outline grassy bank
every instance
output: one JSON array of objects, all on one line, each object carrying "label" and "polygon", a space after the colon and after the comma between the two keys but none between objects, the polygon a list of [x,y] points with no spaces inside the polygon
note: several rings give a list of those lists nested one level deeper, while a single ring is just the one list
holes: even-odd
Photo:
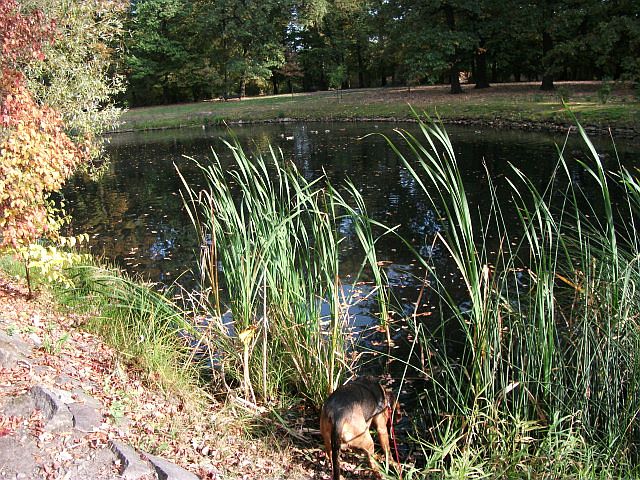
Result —
[{"label": "grassy bank", "polygon": [[408,103],[418,111],[438,112],[444,122],[466,122],[501,123],[522,128],[564,126],[572,123],[562,105],[562,98],[576,114],[584,126],[602,130],[611,127],[620,131],[639,133],[640,115],[640,103],[630,86],[618,84],[605,86],[600,82],[582,82],[578,83],[558,83],[555,92],[541,92],[537,84],[497,84],[489,89],[475,90],[469,85],[461,95],[449,95],[445,86],[398,88],[345,90],[339,95],[335,92],[319,92],[249,98],[224,102],[218,101],[130,109],[122,118],[121,130],[138,130],[208,125],[239,122],[281,121],[288,119],[311,121],[320,120],[413,120]]},{"label": "grassy bank", "polygon": [[[100,336],[120,353],[122,361],[142,378],[163,390],[184,395],[184,401],[199,400],[202,396],[200,374],[192,359],[192,349],[178,333],[191,330],[191,326],[187,321],[187,313],[172,301],[155,291],[150,285],[131,279],[116,269],[101,266],[87,255],[76,255],[65,267],[64,272],[54,281],[43,275],[38,267],[30,269],[35,290],[44,290],[52,295],[61,312],[70,312],[85,319],[81,323],[85,329]],[[13,276],[22,277],[24,273],[24,265],[11,255],[0,256],[0,270]]]},{"label": "grassy bank", "polygon": [[[149,453],[172,461],[202,478],[227,478],[232,479],[263,478],[303,480],[311,477],[314,466],[301,460],[287,438],[269,416],[257,411],[248,411],[243,404],[211,398],[212,389],[202,377],[190,359],[192,351],[174,333],[185,312],[168,299],[160,296],[143,283],[131,281],[113,270],[86,263],[79,264],[67,272],[76,280],[74,288],[51,283],[34,271],[34,297],[30,299],[23,277],[24,267],[10,255],[0,255],[0,333],[3,349],[12,341],[34,346],[26,365],[3,369],[5,384],[0,392],[0,406],[11,398],[11,392],[28,390],[35,384],[87,393],[99,401],[104,421],[99,430],[92,433],[90,457],[84,457],[80,451],[81,439],[74,440],[72,453],[76,462],[93,461],[101,446],[100,437],[117,440]],[[48,453],[59,447],[68,452],[67,435],[59,435],[45,444]],[[4,441],[12,435],[12,428],[2,430]],[[56,478],[63,476],[66,465],[58,468]],[[35,459],[45,469],[49,467],[45,460]]]}]

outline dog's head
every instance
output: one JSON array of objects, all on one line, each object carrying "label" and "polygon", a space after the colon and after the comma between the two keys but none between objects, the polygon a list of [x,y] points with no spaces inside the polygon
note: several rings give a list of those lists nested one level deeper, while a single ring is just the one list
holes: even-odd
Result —
[{"label": "dog's head", "polygon": [[385,395],[385,400],[386,404],[385,413],[386,422],[390,423],[395,419],[395,423],[399,423],[402,417],[402,412],[401,407],[399,401],[392,397],[392,396],[388,390],[384,389]]}]

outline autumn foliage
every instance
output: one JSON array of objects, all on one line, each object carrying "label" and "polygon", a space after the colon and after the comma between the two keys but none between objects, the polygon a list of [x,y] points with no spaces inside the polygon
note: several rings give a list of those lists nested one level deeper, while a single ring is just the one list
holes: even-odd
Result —
[{"label": "autumn foliage", "polygon": [[42,47],[54,38],[55,24],[44,20],[44,16],[38,11],[23,13],[15,0],[0,0],[0,233],[0,247],[18,247],[26,245],[44,236],[55,237],[59,223],[53,214],[48,201],[49,194],[59,189],[87,154],[85,147],[72,141],[65,132],[60,116],[52,109],[36,102],[26,86],[26,80],[21,70],[27,64],[44,59]]}]

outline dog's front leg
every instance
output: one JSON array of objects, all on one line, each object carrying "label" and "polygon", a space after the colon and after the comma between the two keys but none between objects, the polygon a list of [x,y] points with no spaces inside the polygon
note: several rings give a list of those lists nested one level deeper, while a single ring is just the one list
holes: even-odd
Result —
[{"label": "dog's front leg", "polygon": [[390,456],[390,451],[389,436],[387,428],[387,417],[384,412],[375,416],[373,420],[374,425],[378,434],[380,444],[385,454],[385,459],[387,463],[391,460],[393,460]]}]

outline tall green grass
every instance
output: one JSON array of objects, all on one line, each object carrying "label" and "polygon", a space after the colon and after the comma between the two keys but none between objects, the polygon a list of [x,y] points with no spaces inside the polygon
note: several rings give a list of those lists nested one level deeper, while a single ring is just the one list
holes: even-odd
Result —
[{"label": "tall green grass", "polygon": [[171,393],[181,395],[187,400],[200,400],[203,394],[200,369],[194,360],[193,337],[196,333],[192,327],[191,314],[149,285],[128,277],[118,269],[84,263],[70,268],[68,274],[73,283],[73,288],[58,289],[56,296],[62,302],[87,315],[85,328],[98,334],[119,352],[120,359],[144,379]]},{"label": "tall green grass", "polygon": [[[377,268],[373,236],[361,198],[352,185],[341,193],[332,188],[324,177],[311,181],[306,179],[276,151],[270,150],[269,154],[250,156],[237,144],[226,144],[232,153],[232,165],[223,165],[216,153],[209,164],[199,164],[208,185],[203,191],[191,188],[183,178],[185,189],[184,200],[203,246],[201,261],[201,291],[207,293],[209,322],[215,325],[206,339],[207,347],[224,358],[223,373],[242,384],[245,396],[252,401],[274,399],[283,392],[303,396],[318,406],[352,368],[354,338],[350,332],[349,307],[354,300],[348,297],[339,277],[339,223],[345,222],[358,234],[366,254],[363,262],[374,268],[374,278],[383,279]],[[220,301],[220,286],[226,291],[229,321],[225,324],[225,312]],[[387,307],[381,294],[381,309]]]},{"label": "tall green grass", "polygon": [[[55,305],[65,314],[77,319],[79,326],[99,335],[117,351],[119,361],[125,363],[141,379],[188,401],[200,402],[204,397],[201,368],[194,360],[194,340],[199,333],[193,328],[192,313],[140,279],[131,278],[117,268],[106,266],[89,255],[78,255],[76,249],[70,249],[70,259],[56,277],[46,274],[48,268],[37,268],[32,271],[33,288],[45,291],[53,297]],[[24,265],[13,254],[0,255],[0,270],[16,277],[24,277]]]},{"label": "tall green grass", "polygon": [[578,127],[590,159],[580,163],[597,188],[597,195],[586,194],[573,179],[562,149],[549,185],[540,190],[515,166],[504,189],[510,187],[518,221],[515,226],[505,220],[507,213],[496,197],[496,186],[487,174],[486,201],[480,209],[471,209],[452,144],[444,129],[435,122],[420,122],[421,138],[398,129],[402,141],[412,153],[405,155],[390,139],[389,142],[448,227],[434,240],[444,246],[460,275],[464,295],[456,296],[443,282],[435,265],[422,258],[443,316],[442,327],[434,331],[412,323],[422,350],[430,353],[419,367],[428,382],[421,398],[428,434],[419,436],[427,459],[427,469],[445,477],[500,475],[550,478],[630,475],[637,460],[640,432],[637,418],[640,411],[640,300],[638,290],[640,283],[640,249],[633,222],[639,212],[640,192],[636,176],[623,168],[609,174],[583,129]]}]

